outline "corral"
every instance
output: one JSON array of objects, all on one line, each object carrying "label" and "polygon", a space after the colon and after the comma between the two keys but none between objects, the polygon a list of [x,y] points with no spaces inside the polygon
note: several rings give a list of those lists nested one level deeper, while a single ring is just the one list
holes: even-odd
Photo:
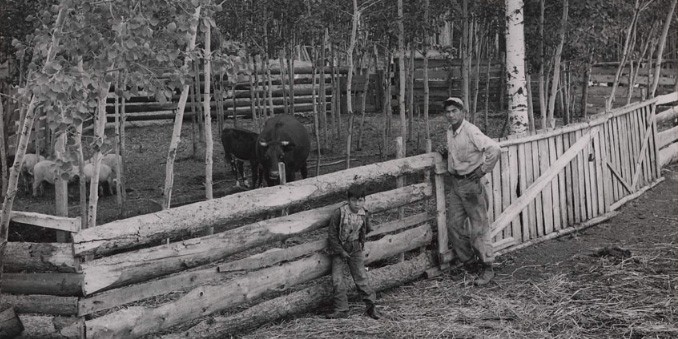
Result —
[{"label": "corral", "polygon": [[[328,297],[329,287],[321,278],[328,273],[328,260],[321,250],[325,247],[323,227],[342,190],[353,181],[367,183],[371,193],[367,204],[374,213],[384,213],[368,247],[368,262],[382,261],[381,267],[371,271],[373,284],[380,290],[411,281],[426,271],[430,278],[444,270],[449,257],[446,242],[444,223],[444,162],[433,152],[339,171],[280,186],[233,194],[225,197],[116,221],[75,233],[73,244],[40,244],[10,243],[6,267],[3,289],[24,313],[44,313],[40,316],[21,315],[32,332],[70,337],[139,337],[188,325],[186,336],[205,332],[215,336],[308,310],[321,304]],[[674,129],[658,133],[655,108],[671,106],[660,115],[675,116],[676,93],[605,113],[594,120],[535,135],[502,141],[502,158],[492,174],[488,189],[492,196],[491,216],[497,245],[504,253],[578,230],[613,217],[619,207],[661,181],[660,169],[676,146]],[[275,214],[284,207],[292,207],[292,215],[268,219],[256,218],[264,214]],[[394,178],[406,175],[408,185],[397,189]],[[404,262],[384,260],[409,251]],[[206,236],[202,231],[212,226],[223,232]],[[203,320],[199,317],[217,315],[227,311],[223,318]],[[95,256],[79,265],[76,258]],[[386,212],[403,207],[403,213]],[[176,241],[163,244],[168,237]],[[429,249],[419,255],[422,247]]]}]

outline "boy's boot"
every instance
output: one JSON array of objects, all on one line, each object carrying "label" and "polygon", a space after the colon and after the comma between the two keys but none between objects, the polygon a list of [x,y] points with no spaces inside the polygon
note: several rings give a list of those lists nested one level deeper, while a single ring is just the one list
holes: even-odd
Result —
[{"label": "boy's boot", "polygon": [[329,319],[343,319],[348,318],[348,312],[337,311],[333,311],[335,312],[326,315],[326,318]]},{"label": "boy's boot", "polygon": [[375,304],[370,303],[370,304],[367,305],[366,311],[366,315],[376,320],[380,319],[380,316],[378,312]]},{"label": "boy's boot", "polygon": [[486,285],[494,278],[495,274],[493,270],[492,264],[483,264],[483,270],[481,274],[479,276],[473,283],[477,286],[482,286]]}]

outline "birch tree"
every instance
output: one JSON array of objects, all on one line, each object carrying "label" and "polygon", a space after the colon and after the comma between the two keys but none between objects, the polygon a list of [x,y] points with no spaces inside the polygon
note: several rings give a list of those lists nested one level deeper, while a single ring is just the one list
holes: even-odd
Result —
[{"label": "birch tree", "polygon": [[506,68],[507,90],[509,101],[509,134],[518,134],[526,132],[528,127],[527,93],[525,75],[525,49],[523,19],[524,4],[523,0],[506,0],[506,44],[507,48],[506,55]]}]

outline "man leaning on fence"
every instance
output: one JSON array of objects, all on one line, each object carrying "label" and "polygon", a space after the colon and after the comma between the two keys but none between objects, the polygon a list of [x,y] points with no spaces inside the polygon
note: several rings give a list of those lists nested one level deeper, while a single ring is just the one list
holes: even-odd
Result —
[{"label": "man leaning on fence", "polygon": [[492,265],[494,261],[494,252],[491,241],[487,214],[488,200],[484,184],[486,183],[485,174],[492,171],[500,155],[500,148],[498,143],[481,132],[479,128],[464,119],[466,111],[464,103],[461,99],[450,97],[444,103],[446,117],[448,122],[447,134],[447,147],[442,146],[437,149],[443,156],[447,156],[448,170],[452,176],[452,184],[448,197],[447,226],[450,239],[458,261],[468,269],[479,263],[482,270],[474,283],[479,286],[488,284],[494,277]]}]

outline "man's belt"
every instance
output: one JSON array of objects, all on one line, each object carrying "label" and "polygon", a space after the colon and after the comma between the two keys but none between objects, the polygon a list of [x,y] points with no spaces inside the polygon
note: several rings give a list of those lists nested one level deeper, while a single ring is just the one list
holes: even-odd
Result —
[{"label": "man's belt", "polygon": [[453,176],[454,178],[459,179],[467,179],[473,174],[473,170],[472,172],[465,175],[455,174],[457,173],[453,174]]}]

